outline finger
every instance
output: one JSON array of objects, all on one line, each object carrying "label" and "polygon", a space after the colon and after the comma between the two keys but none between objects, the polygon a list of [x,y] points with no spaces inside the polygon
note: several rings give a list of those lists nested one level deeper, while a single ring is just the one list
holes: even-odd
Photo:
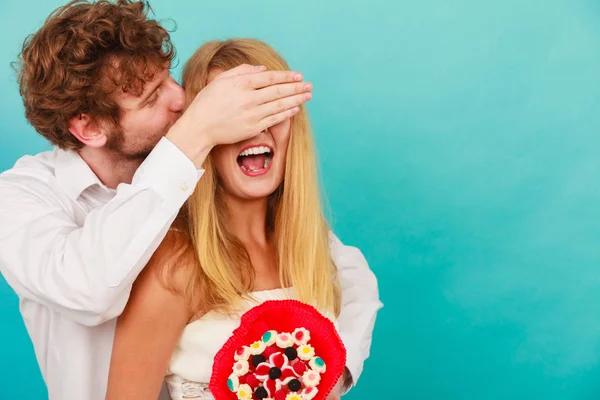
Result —
[{"label": "finger", "polygon": [[261,132],[288,119],[292,117],[298,113],[300,109],[299,107],[294,107],[294,108],[286,110],[282,112],[268,116],[259,121],[257,129],[258,132]]},{"label": "finger", "polygon": [[255,73],[260,72],[264,72],[267,68],[264,66],[259,66],[247,64],[242,64],[238,66],[229,70],[223,72],[215,77],[215,79],[220,79],[237,76]]},{"label": "finger", "polygon": [[256,91],[256,100],[257,104],[262,104],[294,95],[312,91],[312,84],[307,82],[300,82],[298,83],[288,83],[265,87]]},{"label": "finger", "polygon": [[274,85],[285,83],[298,82],[302,81],[303,77],[301,73],[290,71],[265,71],[255,74],[247,75],[243,78],[248,80],[246,82],[246,87],[253,89],[258,89]]},{"label": "finger", "polygon": [[259,120],[267,117],[271,115],[278,114],[287,110],[293,109],[308,101],[312,98],[312,93],[303,93],[272,101],[262,105],[258,107],[258,116]]}]

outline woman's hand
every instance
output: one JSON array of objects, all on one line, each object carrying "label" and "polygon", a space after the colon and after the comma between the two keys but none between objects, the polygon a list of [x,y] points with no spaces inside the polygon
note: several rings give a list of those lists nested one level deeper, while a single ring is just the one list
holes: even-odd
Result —
[{"label": "woman's hand", "polygon": [[340,400],[342,392],[344,382],[346,381],[347,377],[347,371],[346,369],[332,390],[327,397],[326,400]]}]

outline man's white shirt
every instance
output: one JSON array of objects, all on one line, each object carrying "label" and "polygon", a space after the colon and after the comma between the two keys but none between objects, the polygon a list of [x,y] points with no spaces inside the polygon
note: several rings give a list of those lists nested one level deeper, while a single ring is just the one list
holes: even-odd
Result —
[{"label": "man's white shirt", "polygon": [[[192,193],[203,173],[168,139],[163,138],[136,172],[131,184],[120,184],[115,191],[104,186],[77,152],[58,149],[19,159],[13,168],[0,175],[0,272],[19,297],[21,313],[34,346],[36,356],[51,400],[99,400],[105,397],[110,359],[117,318],[124,309],[134,281],[162,240],[183,204]],[[359,249],[344,244],[331,232],[330,246],[333,259],[338,268],[342,290],[342,311],[338,320],[340,335],[347,348],[347,365],[354,385],[361,374],[364,362],[369,355],[373,328],[377,312],[381,307],[376,279]]]}]

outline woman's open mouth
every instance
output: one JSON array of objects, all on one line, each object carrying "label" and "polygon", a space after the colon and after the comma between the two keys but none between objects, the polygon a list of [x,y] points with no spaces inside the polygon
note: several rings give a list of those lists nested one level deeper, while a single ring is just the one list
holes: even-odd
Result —
[{"label": "woman's open mouth", "polygon": [[237,156],[237,162],[241,170],[245,175],[254,177],[265,174],[271,168],[273,157],[273,151],[269,146],[263,145],[255,145],[246,148]]}]

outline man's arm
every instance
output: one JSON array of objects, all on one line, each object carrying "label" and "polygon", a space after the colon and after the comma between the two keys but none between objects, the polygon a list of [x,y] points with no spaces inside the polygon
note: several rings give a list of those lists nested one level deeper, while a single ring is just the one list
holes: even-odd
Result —
[{"label": "man's arm", "polygon": [[347,350],[347,379],[344,383],[343,393],[347,392],[358,380],[362,371],[365,360],[369,357],[373,331],[377,312],[383,305],[379,300],[379,296],[377,280],[360,250],[354,247],[344,245],[332,232],[330,238],[330,246],[332,257],[338,271],[342,293],[342,306],[338,321],[338,330]]},{"label": "man's arm", "polygon": [[63,209],[72,205],[63,205],[44,177],[34,176],[28,171],[11,170],[0,177],[0,270],[7,281],[20,296],[42,303],[84,325],[96,325],[120,315],[128,299],[132,283],[158,246],[182,205],[193,191],[199,178],[198,170],[211,148],[218,144],[235,143],[249,138],[298,112],[299,106],[309,100],[312,86],[302,81],[302,75],[292,71],[270,71],[245,64],[225,72],[200,92],[135,174],[132,183],[119,185],[116,196],[106,205],[89,213],[81,227]]},{"label": "man's arm", "polygon": [[132,283],[158,246],[182,205],[192,192],[201,174],[187,157],[167,140],[163,139],[137,171],[131,185],[121,184],[114,198],[102,207],[89,212],[82,226],[78,226],[64,208],[43,176],[37,177],[29,173],[26,167],[8,171],[0,176],[0,271],[19,296],[34,300],[50,307],[85,325],[96,325],[120,315],[128,298]]}]

